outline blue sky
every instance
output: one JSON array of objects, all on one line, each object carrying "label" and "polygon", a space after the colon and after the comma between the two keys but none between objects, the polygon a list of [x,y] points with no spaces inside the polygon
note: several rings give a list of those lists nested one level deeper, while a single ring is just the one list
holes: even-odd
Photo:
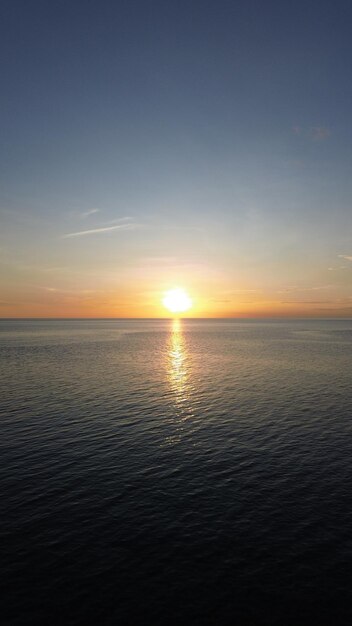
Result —
[{"label": "blue sky", "polygon": [[352,8],[349,2],[224,1],[214,2],[25,1],[3,0],[0,30],[1,63],[0,226],[0,316],[112,315],[155,316],[162,314],[159,304],[163,290],[180,284],[192,293],[195,315],[302,315],[351,316],[352,310],[351,134],[352,84],[349,77],[352,57],[350,30]]}]

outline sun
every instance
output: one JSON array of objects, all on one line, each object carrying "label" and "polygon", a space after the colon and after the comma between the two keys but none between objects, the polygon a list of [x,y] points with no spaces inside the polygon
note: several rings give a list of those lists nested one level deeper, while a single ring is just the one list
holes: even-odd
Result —
[{"label": "sun", "polygon": [[188,295],[183,289],[179,288],[175,288],[166,292],[163,301],[163,305],[172,313],[182,313],[190,309],[192,305],[192,301]]}]

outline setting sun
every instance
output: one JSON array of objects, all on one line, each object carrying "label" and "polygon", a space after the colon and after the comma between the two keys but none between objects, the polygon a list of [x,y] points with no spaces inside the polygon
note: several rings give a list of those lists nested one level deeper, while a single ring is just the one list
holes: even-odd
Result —
[{"label": "setting sun", "polygon": [[190,309],[192,305],[192,301],[186,292],[183,289],[178,288],[167,291],[163,299],[163,304],[170,312],[175,313],[182,313]]}]

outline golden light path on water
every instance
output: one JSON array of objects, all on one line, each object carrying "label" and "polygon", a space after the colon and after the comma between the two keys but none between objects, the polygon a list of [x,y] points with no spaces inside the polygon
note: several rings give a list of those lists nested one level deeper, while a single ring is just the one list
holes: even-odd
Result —
[{"label": "golden light path on water", "polygon": [[183,330],[182,321],[179,319],[173,319],[170,334],[168,341],[167,358],[167,372],[169,384],[174,397],[175,406],[180,417],[184,420],[192,416],[192,404],[193,386],[191,380],[191,366],[185,336]]}]

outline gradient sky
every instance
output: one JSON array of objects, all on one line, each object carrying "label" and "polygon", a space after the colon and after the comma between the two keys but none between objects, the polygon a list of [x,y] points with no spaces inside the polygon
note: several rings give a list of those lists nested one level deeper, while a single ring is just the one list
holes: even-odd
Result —
[{"label": "gradient sky", "polygon": [[157,317],[168,314],[160,304],[163,292],[178,285],[187,289],[194,301],[193,316],[352,316],[352,80],[352,3],[335,1],[191,0],[134,1],[104,0],[2,0],[0,26],[1,69],[0,216],[0,317]]}]

